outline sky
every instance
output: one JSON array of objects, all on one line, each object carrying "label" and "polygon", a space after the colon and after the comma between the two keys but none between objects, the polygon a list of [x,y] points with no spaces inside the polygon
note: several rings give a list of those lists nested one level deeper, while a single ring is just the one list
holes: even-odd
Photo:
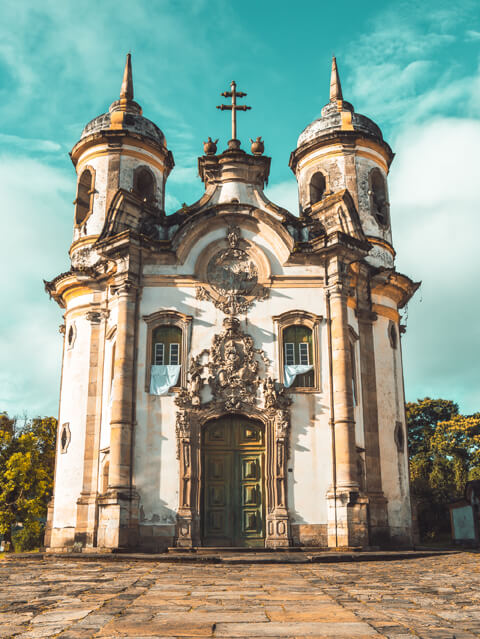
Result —
[{"label": "sky", "polygon": [[229,115],[214,108],[233,79],[253,110],[238,115],[239,137],[247,151],[249,139],[261,135],[272,164],[267,196],[298,215],[296,180],[288,167],[289,156],[303,127],[318,117],[328,99],[331,56],[337,57],[345,99],[377,123],[396,154],[389,177],[392,226],[397,269],[423,284],[403,314],[407,329],[402,341],[407,402],[426,396],[454,399],[465,414],[480,411],[480,300],[478,280],[480,269],[480,7],[477,0],[367,1],[345,0],[342,4],[313,0],[294,3],[281,0],[101,0],[63,1],[3,0],[0,27],[0,220],[3,240],[0,255],[0,409],[15,415],[57,415],[62,342],[58,327],[63,322],[61,309],[45,295],[43,283],[69,268],[68,250],[72,237],[76,175],[68,154],[88,121],[106,110],[119,94],[126,52],[132,53],[135,96],[145,115],[163,130],[176,165],[167,183],[167,214],[200,198],[204,187],[197,175],[197,159],[208,136],[219,139],[219,150],[223,150],[229,137]]}]

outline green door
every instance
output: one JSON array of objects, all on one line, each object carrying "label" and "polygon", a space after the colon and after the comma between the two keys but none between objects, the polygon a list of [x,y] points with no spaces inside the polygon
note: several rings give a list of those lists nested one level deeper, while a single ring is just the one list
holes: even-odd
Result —
[{"label": "green door", "polygon": [[258,547],[264,545],[265,532],[264,517],[264,428],[261,423],[234,415],[224,417],[206,424],[203,435],[203,463],[202,516],[203,544],[209,546],[247,546]]}]

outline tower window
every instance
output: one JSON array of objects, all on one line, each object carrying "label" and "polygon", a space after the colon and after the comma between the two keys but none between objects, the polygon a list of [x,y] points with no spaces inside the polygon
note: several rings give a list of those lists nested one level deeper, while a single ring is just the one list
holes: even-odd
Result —
[{"label": "tower window", "polygon": [[323,198],[326,188],[326,183],[325,176],[321,172],[317,172],[311,177],[309,189],[310,191],[310,206],[318,202]]},{"label": "tower window", "polygon": [[134,179],[134,186],[133,191],[145,202],[151,202],[154,200],[155,186],[155,180],[151,172],[146,167],[141,167],[135,172]]},{"label": "tower window", "polygon": [[289,385],[293,388],[308,388],[314,386],[313,353],[313,342],[312,331],[309,327],[301,325],[292,325],[286,327],[283,332],[284,352],[284,363],[285,367],[293,367],[292,371],[287,369],[286,373],[295,373],[295,367],[307,367],[312,366],[311,370],[303,372],[297,372],[294,381]]},{"label": "tower window", "polygon": [[77,194],[75,202],[75,224],[78,226],[82,224],[90,214],[92,209],[94,188],[94,176],[92,171],[87,167],[82,173],[78,181]]},{"label": "tower window", "polygon": [[379,169],[374,168],[371,172],[369,177],[370,187],[369,193],[370,197],[370,204],[371,212],[378,224],[382,227],[387,227],[389,224],[389,207],[386,188],[386,183],[384,178]]}]

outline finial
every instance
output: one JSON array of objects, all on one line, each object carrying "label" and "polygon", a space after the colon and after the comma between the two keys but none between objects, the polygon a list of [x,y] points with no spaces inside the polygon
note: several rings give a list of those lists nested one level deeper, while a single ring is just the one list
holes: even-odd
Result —
[{"label": "finial", "polygon": [[123,80],[120,93],[120,99],[133,100],[134,95],[133,86],[132,72],[131,59],[131,55],[129,52],[126,57],[126,62],[124,71]]},{"label": "finial", "polygon": [[208,137],[208,141],[203,143],[204,149],[204,153],[207,155],[213,155],[216,153],[218,140],[217,138],[214,142],[211,137]]},{"label": "finial", "polygon": [[335,56],[333,56],[332,59],[331,80],[330,83],[330,101],[334,101],[343,100],[341,85]]},{"label": "finial", "polygon": [[264,151],[264,143],[261,139],[261,136],[256,138],[256,140],[250,139],[251,145],[251,150],[253,155],[262,155]]}]

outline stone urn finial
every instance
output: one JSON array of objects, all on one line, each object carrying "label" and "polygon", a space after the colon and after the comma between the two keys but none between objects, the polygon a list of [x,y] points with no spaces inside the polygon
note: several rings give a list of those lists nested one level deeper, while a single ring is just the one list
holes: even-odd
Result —
[{"label": "stone urn finial", "polygon": [[250,139],[251,143],[251,150],[252,154],[257,155],[262,155],[264,151],[264,143],[261,139],[261,136],[256,138],[256,140]]},{"label": "stone urn finial", "polygon": [[208,137],[208,141],[203,143],[204,149],[204,153],[207,155],[212,155],[216,154],[217,150],[217,148],[218,139],[214,140],[213,142],[211,137]]}]

